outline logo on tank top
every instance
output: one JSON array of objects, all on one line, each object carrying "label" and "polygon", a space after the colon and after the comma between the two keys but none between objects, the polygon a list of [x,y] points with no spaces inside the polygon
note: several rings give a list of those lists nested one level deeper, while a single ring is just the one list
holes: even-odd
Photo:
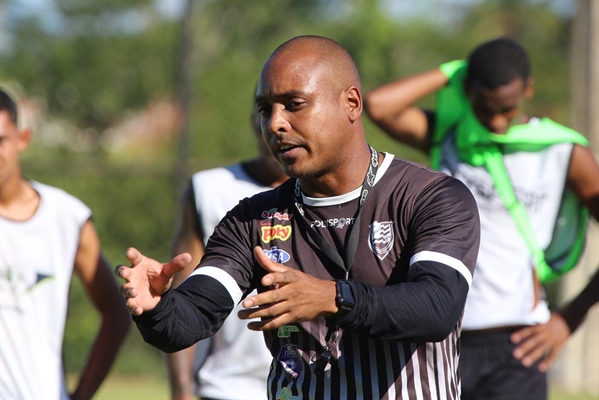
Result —
[{"label": "logo on tank top", "polygon": [[268,243],[275,239],[279,239],[285,241],[290,237],[292,230],[292,226],[275,225],[273,226],[262,226],[261,229],[262,234],[261,238],[264,243]]},{"label": "logo on tank top", "polygon": [[290,260],[290,255],[285,251],[281,249],[279,249],[275,246],[273,246],[270,250],[264,249],[262,249],[263,253],[271,260],[277,263],[281,263],[281,264],[286,262]]},{"label": "logo on tank top", "polygon": [[392,227],[393,221],[381,222],[374,221],[370,226],[370,230],[368,243],[371,250],[381,261],[387,256],[393,245],[394,241],[394,233]]},{"label": "logo on tank top", "polygon": [[55,276],[37,272],[34,277],[33,275],[26,276],[10,268],[6,268],[2,262],[0,268],[0,309],[3,311],[15,311],[19,313],[23,312],[21,303],[27,296],[31,296],[38,292],[33,290],[37,288],[42,284],[52,280]]}]

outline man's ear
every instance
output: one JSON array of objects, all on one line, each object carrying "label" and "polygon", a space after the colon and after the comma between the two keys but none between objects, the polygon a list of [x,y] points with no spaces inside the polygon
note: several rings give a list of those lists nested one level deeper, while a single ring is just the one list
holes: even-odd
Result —
[{"label": "man's ear", "polygon": [[531,99],[534,95],[534,79],[531,77],[529,77],[526,82],[525,91],[525,96],[527,100]]},{"label": "man's ear", "polygon": [[31,140],[32,134],[32,130],[28,128],[18,129],[18,139],[17,143],[18,149],[21,152],[25,151],[27,148]]},{"label": "man's ear", "polygon": [[348,114],[349,119],[351,124],[360,119],[362,111],[363,105],[362,96],[360,90],[356,86],[352,86],[347,89],[346,96],[346,103]]}]

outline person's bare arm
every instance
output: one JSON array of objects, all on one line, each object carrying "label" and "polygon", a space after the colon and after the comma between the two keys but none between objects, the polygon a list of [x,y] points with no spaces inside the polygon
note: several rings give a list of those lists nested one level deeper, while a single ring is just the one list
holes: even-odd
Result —
[{"label": "person's bare arm", "polygon": [[[529,366],[535,363],[546,355],[546,357],[539,365],[540,371],[546,371],[553,362],[566,341],[581,324],[591,307],[599,301],[599,269],[581,292],[568,304],[556,312],[552,313],[549,321],[545,324],[541,324],[519,330],[512,335],[512,341],[519,345],[514,351],[514,357],[521,360],[524,365]],[[599,166],[590,150],[576,144],[573,150],[568,172],[567,182],[568,186],[588,209],[595,220],[599,221]]]},{"label": "person's bare arm", "polygon": [[[183,199],[182,210],[178,227],[171,248],[171,256],[186,252],[193,256],[191,261],[184,270],[175,275],[173,281],[173,287],[176,287],[184,281],[193,271],[200,261],[204,253],[204,246],[202,241],[198,234],[197,221],[191,186],[186,189]],[[172,400],[194,400],[193,385],[193,368],[196,344],[186,349],[178,352],[167,354],[167,365],[171,390],[171,396]]]},{"label": "person's bare arm", "polygon": [[365,111],[375,124],[391,137],[399,141],[428,153],[430,148],[433,128],[432,119],[432,114],[413,105],[420,100],[440,90],[448,83],[448,79],[440,69],[436,69],[389,83],[370,91],[365,97]]},{"label": "person's bare arm", "polygon": [[87,220],[82,229],[80,241],[75,261],[75,271],[82,283],[92,303],[101,315],[101,325],[88,357],[87,363],[81,373],[78,384],[72,395],[72,400],[91,399],[107,375],[131,324],[131,320],[111,271],[112,269],[101,255],[100,242],[95,228],[91,220]]}]

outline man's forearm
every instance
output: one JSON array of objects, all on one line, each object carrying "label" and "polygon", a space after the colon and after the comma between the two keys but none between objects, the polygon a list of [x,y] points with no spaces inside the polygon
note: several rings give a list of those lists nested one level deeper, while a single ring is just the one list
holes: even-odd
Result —
[{"label": "man's forearm", "polygon": [[434,69],[429,71],[398,80],[384,85],[369,92],[365,98],[365,107],[369,116],[374,120],[379,120],[398,113],[428,96],[442,89],[449,81],[447,77],[438,69]]},{"label": "man's forearm", "polygon": [[229,293],[225,287],[213,278],[202,275],[189,277],[179,288],[168,290],[154,309],[133,318],[144,340],[150,344],[167,353],[172,353],[189,347],[200,340],[213,335],[220,327],[233,308],[234,305]]},{"label": "man's forearm", "polygon": [[125,338],[130,325],[130,320],[128,315],[124,314],[125,320],[109,317],[104,317],[85,366],[81,373],[77,387],[72,396],[72,400],[83,399],[88,399],[92,397],[108,374],[120,347]]},{"label": "man's forearm", "polygon": [[[468,282],[459,272],[445,265],[440,264],[434,265],[420,266],[422,272],[416,281],[403,283],[382,287],[375,287],[357,282],[350,282],[356,302],[354,310],[336,322],[343,328],[352,330],[376,339],[401,341],[432,342],[444,340],[454,328],[462,313],[468,289]],[[414,263],[410,269],[415,270],[420,267]]]},{"label": "man's forearm", "polygon": [[571,332],[574,332],[581,324],[591,307],[599,301],[599,269],[580,294],[566,306],[559,311],[559,313],[566,322]]},{"label": "man's forearm", "polygon": [[188,348],[175,353],[167,354],[167,364],[171,389],[171,394],[173,399],[180,398],[192,398],[194,393],[193,392],[194,387],[193,382],[193,369],[195,346],[192,346]]}]

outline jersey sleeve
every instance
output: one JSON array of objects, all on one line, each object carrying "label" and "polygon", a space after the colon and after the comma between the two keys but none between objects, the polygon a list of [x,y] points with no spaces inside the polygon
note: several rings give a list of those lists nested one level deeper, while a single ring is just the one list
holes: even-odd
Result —
[{"label": "jersey sleeve", "polygon": [[342,317],[330,319],[343,328],[358,332],[375,339],[418,342],[435,342],[444,340],[455,328],[462,314],[477,257],[480,234],[478,212],[473,197],[467,188],[457,180],[449,177],[433,181],[414,198],[414,206],[409,229],[413,248],[405,281],[380,287],[354,281],[349,281],[356,303],[352,311]]},{"label": "jersey sleeve", "polygon": [[194,272],[178,288],[167,291],[155,309],[133,318],[145,341],[165,352],[172,352],[187,348],[199,340],[209,337],[216,333],[233,308],[245,294],[251,292],[253,260],[250,231],[249,204],[244,199],[224,217],[209,240],[202,260]]},{"label": "jersey sleeve", "polygon": [[410,264],[419,261],[436,261],[460,272],[469,283],[471,282],[479,249],[480,233],[480,224],[477,204],[469,189],[459,180],[444,175],[442,178],[434,181],[422,190],[416,198],[414,206],[413,217],[409,226],[410,234],[413,239],[413,253]]},{"label": "jersey sleeve", "polygon": [[[241,291],[245,295],[253,290],[253,269],[254,263],[251,227],[252,222],[250,200],[244,199],[228,213],[217,226],[208,241],[204,255],[195,273],[200,273],[201,268],[210,267],[221,270],[228,276],[222,283],[230,286],[230,277],[235,281]],[[218,276],[225,276],[219,272],[215,278],[219,281],[223,280]]]}]

